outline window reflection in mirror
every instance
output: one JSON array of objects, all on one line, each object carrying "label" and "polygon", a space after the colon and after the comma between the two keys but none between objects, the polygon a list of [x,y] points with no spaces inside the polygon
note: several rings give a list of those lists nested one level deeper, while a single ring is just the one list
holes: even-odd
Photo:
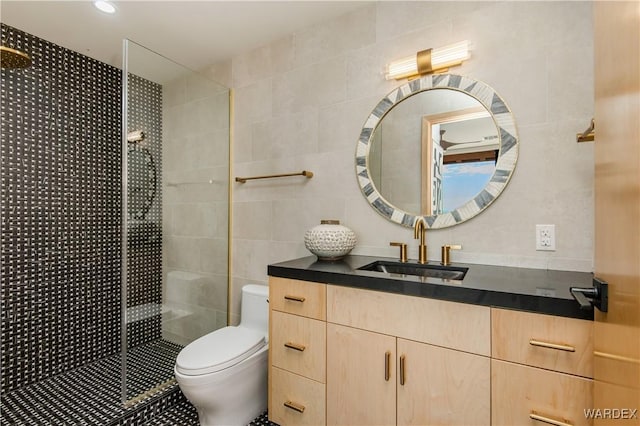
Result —
[{"label": "window reflection in mirror", "polygon": [[499,150],[500,142],[497,128],[490,113],[474,98],[465,93],[450,89],[433,89],[411,96],[394,106],[379,124],[372,135],[368,165],[374,184],[382,196],[392,204],[403,210],[428,215],[440,214],[452,211],[474,198],[487,184],[494,172]]}]

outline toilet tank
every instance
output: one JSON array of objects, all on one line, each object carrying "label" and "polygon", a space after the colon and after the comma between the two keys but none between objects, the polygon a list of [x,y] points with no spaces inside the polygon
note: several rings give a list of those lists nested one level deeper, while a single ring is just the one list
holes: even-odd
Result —
[{"label": "toilet tank", "polygon": [[261,331],[263,331],[268,341],[268,327],[269,307],[268,302],[269,286],[250,284],[244,286],[242,290],[241,311],[240,326]]}]

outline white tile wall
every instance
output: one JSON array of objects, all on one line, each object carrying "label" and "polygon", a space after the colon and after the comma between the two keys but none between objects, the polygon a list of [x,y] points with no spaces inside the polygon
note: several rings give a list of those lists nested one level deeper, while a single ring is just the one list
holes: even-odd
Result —
[{"label": "white tile wall", "polygon": [[[163,114],[164,132],[163,182],[164,240],[163,337],[179,344],[185,344],[211,331],[226,325],[228,241],[228,151],[229,140],[228,91],[223,87],[197,75],[193,75],[163,84],[164,96]],[[224,67],[214,67],[206,73],[211,77],[225,76]]]},{"label": "white tile wall", "polygon": [[[428,232],[429,259],[439,259],[441,244],[461,243],[464,250],[453,252],[453,261],[586,271],[592,270],[593,244],[593,145],[575,143],[575,134],[587,126],[593,114],[592,36],[591,3],[572,2],[379,2],[320,25],[304,29],[278,41],[232,59],[231,75],[235,92],[234,163],[235,175],[254,175],[311,170],[315,173],[314,179],[295,178],[234,184],[233,280],[235,297],[232,312],[239,312],[239,287],[250,281],[267,282],[267,264],[310,254],[303,247],[303,233],[324,218],[335,218],[356,231],[359,242],[353,253],[396,257],[396,249],[388,246],[390,240],[409,242],[409,257],[415,257],[417,245],[410,230],[384,220],[366,203],[359,190],[354,173],[354,150],[362,124],[379,99],[399,84],[383,80],[383,69],[386,62],[429,47],[437,47],[465,39],[472,41],[472,59],[450,71],[476,78],[495,88],[512,108],[520,136],[520,158],[511,182],[497,201],[479,216],[456,227]],[[557,232],[556,252],[535,252],[534,230],[537,223],[555,223]]]}]

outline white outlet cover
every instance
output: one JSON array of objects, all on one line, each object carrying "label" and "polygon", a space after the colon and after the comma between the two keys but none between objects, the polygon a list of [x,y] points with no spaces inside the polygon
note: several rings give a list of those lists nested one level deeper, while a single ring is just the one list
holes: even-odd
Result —
[{"label": "white outlet cover", "polygon": [[537,224],[536,227],[536,251],[555,251],[556,247],[555,225],[551,224]]}]

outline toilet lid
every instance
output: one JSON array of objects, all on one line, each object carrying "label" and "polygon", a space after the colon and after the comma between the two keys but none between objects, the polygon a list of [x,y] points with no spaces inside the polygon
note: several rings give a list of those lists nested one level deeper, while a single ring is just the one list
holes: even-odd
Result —
[{"label": "toilet lid", "polygon": [[232,366],[249,357],[265,345],[265,338],[264,333],[243,327],[228,326],[199,338],[182,349],[176,360],[176,368],[178,372],[187,375],[200,375],[219,371]]}]

